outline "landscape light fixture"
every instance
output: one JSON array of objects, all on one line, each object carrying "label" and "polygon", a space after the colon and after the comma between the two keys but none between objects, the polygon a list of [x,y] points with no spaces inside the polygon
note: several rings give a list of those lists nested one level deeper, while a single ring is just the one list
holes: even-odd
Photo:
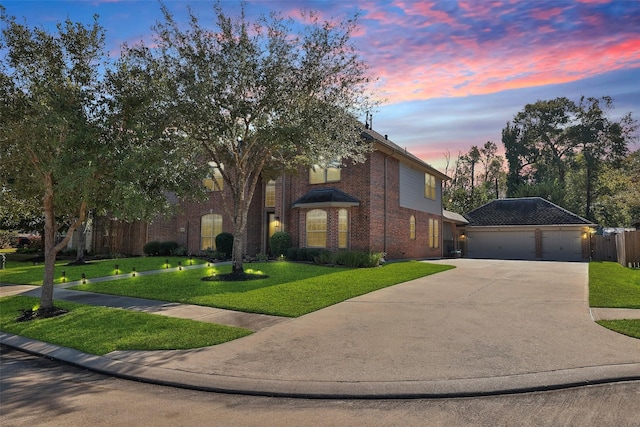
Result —
[{"label": "landscape light fixture", "polygon": [[169,261],[167,258],[165,261],[165,268],[168,269],[169,267]]},{"label": "landscape light fixture", "polygon": [[181,272],[182,268],[182,264],[180,260],[178,263],[178,268]]},{"label": "landscape light fixture", "polygon": [[132,268],[132,277],[135,277],[136,275],[136,269],[134,265]]},{"label": "landscape light fixture", "polygon": [[193,265],[193,258],[191,255],[189,258],[189,265]]},{"label": "landscape light fixture", "polygon": [[87,282],[85,273],[82,273],[82,277],[81,275],[82,280],[82,284],[86,284],[86,282]]},{"label": "landscape light fixture", "polygon": [[62,282],[66,282],[66,271],[62,271]]},{"label": "landscape light fixture", "polygon": [[115,264],[115,275],[119,274],[119,265],[117,264]]}]

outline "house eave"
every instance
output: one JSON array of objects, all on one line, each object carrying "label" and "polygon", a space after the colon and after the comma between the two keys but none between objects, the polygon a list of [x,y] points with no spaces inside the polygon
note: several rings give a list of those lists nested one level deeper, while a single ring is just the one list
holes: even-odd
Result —
[{"label": "house eave", "polygon": [[292,208],[302,208],[306,209],[317,208],[344,208],[355,207],[360,205],[359,203],[351,202],[318,202],[314,203],[297,203],[292,205]]}]

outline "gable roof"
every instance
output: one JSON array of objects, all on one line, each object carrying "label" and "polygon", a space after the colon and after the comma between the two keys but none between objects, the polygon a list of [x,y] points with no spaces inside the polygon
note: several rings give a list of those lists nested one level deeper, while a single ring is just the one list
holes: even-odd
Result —
[{"label": "gable roof", "polygon": [[467,213],[463,215],[469,222],[468,226],[503,226],[526,225],[596,225],[585,219],[545,199],[538,197],[527,197],[525,198],[497,199]]},{"label": "gable roof", "polygon": [[365,127],[362,131],[362,136],[365,140],[377,143],[376,149],[384,152],[390,156],[415,166],[431,174],[444,181],[450,179],[449,177],[436,169],[416,156],[389,140],[387,135],[382,135],[372,129]]},{"label": "gable roof", "polygon": [[359,200],[340,190],[335,188],[321,188],[317,189],[313,189],[295,201],[292,206],[294,208],[302,207],[306,208],[317,207],[344,207],[359,206],[360,204]]}]

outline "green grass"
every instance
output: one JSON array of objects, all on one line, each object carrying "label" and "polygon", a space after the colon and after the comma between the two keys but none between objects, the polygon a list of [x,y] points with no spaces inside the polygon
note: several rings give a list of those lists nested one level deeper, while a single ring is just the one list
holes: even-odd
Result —
[{"label": "green grass", "polygon": [[[209,269],[187,270],[171,274],[138,277],[110,282],[90,283],[73,287],[75,289],[109,294],[122,295],[230,309],[234,310],[290,317],[296,317],[335,304],[344,300],[396,284],[439,272],[454,267],[418,262],[391,263],[379,268],[363,269],[349,269],[285,262],[270,262],[266,263],[245,264],[245,271],[257,270],[269,276],[267,279],[237,282],[219,281],[202,281],[201,278],[212,273]],[[230,272],[230,266],[219,267],[219,274]]]},{"label": "green grass", "polygon": [[623,267],[620,264],[612,262],[591,262],[589,265],[589,302],[591,307],[624,308],[631,308],[640,309],[640,270],[635,270]]},{"label": "green grass", "polygon": [[[591,307],[618,308],[627,308],[640,309],[640,270],[626,268],[615,262],[590,262],[589,267],[589,302]],[[603,320],[596,323],[616,332],[636,338],[640,338],[640,319],[627,319],[625,320]]]},{"label": "green grass", "polygon": [[[179,262],[186,266],[189,262],[189,258],[183,257],[135,257],[93,261],[81,266],[68,266],[69,261],[57,261],[56,266],[54,283],[63,283],[62,272],[66,273],[66,281],[73,281],[80,280],[83,273],[89,278],[115,275],[115,265],[118,265],[120,273],[130,273],[134,266],[137,272],[144,271],[165,269],[165,260],[169,260],[169,267],[177,267]],[[9,261],[6,270],[0,270],[0,283],[41,285],[43,280],[44,268],[42,263],[35,266],[31,263],[22,261]],[[203,264],[205,261],[193,258],[193,264]]]},{"label": "green grass", "polygon": [[37,298],[21,296],[0,298],[0,330],[14,334],[82,351],[86,353],[101,355],[118,350],[190,349],[214,345],[233,340],[251,334],[249,330],[238,328],[119,309],[84,305],[65,301],[55,301],[56,307],[67,309],[69,313],[56,317],[25,322],[15,322],[22,308],[36,307],[39,302]]},{"label": "green grass", "polygon": [[623,320],[601,320],[597,322],[599,324],[604,327],[625,335],[636,338],[640,338],[640,320],[636,319],[627,319]]}]

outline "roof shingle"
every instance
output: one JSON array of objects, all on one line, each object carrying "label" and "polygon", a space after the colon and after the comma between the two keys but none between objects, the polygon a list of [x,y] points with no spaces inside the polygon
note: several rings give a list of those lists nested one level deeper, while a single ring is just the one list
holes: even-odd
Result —
[{"label": "roof shingle", "polygon": [[594,225],[589,221],[549,201],[539,197],[529,197],[525,198],[498,199],[488,203],[463,215],[469,222],[468,226],[493,226],[526,225],[573,225],[577,224],[586,225]]}]

